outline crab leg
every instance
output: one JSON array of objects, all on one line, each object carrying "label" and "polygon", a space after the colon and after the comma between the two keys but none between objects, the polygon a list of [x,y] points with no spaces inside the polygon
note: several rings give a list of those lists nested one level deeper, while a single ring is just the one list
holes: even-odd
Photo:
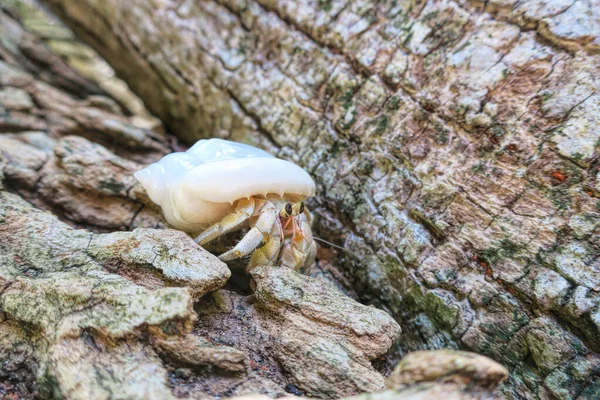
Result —
[{"label": "crab leg", "polygon": [[311,233],[308,219],[305,214],[300,214],[296,222],[291,238],[285,240],[281,247],[279,258],[281,265],[297,270],[312,264],[315,258],[317,249]]},{"label": "crab leg", "polygon": [[255,225],[238,243],[234,248],[222,254],[219,258],[224,261],[227,261],[242,257],[248,254],[254,250],[264,241],[269,241],[271,229],[272,229],[276,222],[277,214],[272,203],[267,203],[261,213]]},{"label": "crab leg", "polygon": [[284,237],[288,234],[290,233],[289,226],[292,222],[293,224],[293,218],[295,218],[291,216],[289,217],[281,217],[280,215],[279,220],[280,218],[281,230],[281,236]]},{"label": "crab leg", "polygon": [[282,240],[282,236],[280,236],[281,226],[279,222],[275,223],[266,242],[263,246],[255,250],[247,266],[247,271],[249,271],[255,267],[261,265],[273,265],[278,257]]},{"label": "crab leg", "polygon": [[[295,241],[297,236],[296,236],[297,234],[300,238],[304,238],[304,234],[300,223],[299,223],[297,219],[294,219],[292,223],[292,231],[293,229],[292,236],[292,241]],[[301,216],[298,216],[298,220],[300,217]]]},{"label": "crab leg", "polygon": [[255,202],[253,198],[247,199],[240,199],[237,204],[233,213],[225,217],[219,222],[213,225],[200,234],[199,236],[195,238],[196,243],[203,245],[235,229],[253,215],[255,208]]}]

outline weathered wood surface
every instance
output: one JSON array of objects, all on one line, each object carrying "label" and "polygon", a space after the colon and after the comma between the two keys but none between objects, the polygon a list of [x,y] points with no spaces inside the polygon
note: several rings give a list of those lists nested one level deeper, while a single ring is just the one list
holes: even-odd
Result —
[{"label": "weathered wood surface", "polygon": [[599,396],[600,306],[600,192],[598,150],[600,134],[600,27],[597,1],[541,1],[351,1],[347,0],[301,1],[242,0],[184,1],[46,0],[53,10],[106,59],[172,132],[189,142],[204,137],[217,136],[257,144],[307,168],[318,182],[318,194],[310,205],[318,217],[316,234],[346,248],[349,252],[321,251],[321,266],[333,263],[363,301],[387,308],[401,323],[404,335],[397,353],[420,348],[458,347],[486,354],[510,367],[512,376],[502,389],[509,398],[593,398]]},{"label": "weathered wood surface", "polygon": [[[253,271],[255,294],[222,290],[232,274],[227,266],[179,231],[168,230],[159,210],[151,203],[131,173],[173,149],[174,137],[146,128],[154,123],[130,113],[132,94],[118,91],[119,81],[107,85],[105,70],[100,86],[82,77],[44,44],[65,55],[71,51],[88,54],[61,25],[47,23],[43,14],[32,17],[30,3],[1,1],[0,14],[0,398],[24,398],[91,399],[124,398],[155,399],[224,397],[260,393],[275,397],[287,392],[328,398],[377,391],[380,399],[438,398],[442,392],[447,399],[468,400],[495,398],[494,389],[508,374],[504,367],[482,356],[461,352],[413,353],[384,381],[391,369],[384,356],[401,332],[397,323],[384,311],[360,304],[327,285],[336,279],[313,279],[286,269],[262,266]],[[82,71],[96,77],[98,61],[66,57]],[[5,3],[12,14],[24,17],[46,41],[30,33],[3,8]],[[118,103],[99,86],[108,88],[122,100]],[[238,273],[238,279],[248,285],[248,277]],[[358,399],[376,396],[368,393]]]}]

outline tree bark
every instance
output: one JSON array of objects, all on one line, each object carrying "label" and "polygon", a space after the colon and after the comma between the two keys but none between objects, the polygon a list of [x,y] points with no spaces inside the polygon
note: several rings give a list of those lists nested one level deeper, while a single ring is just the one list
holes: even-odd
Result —
[{"label": "tree bark", "polygon": [[[600,260],[598,156],[600,93],[596,7],[590,2],[530,2],[422,1],[377,3],[330,1],[155,1],[45,0],[57,14],[104,57],[170,131],[190,143],[202,137],[222,137],[258,145],[306,168],[317,179],[318,195],[309,203],[317,218],[315,234],[346,249],[342,251],[323,245],[314,274],[333,275],[342,290],[387,310],[403,325],[396,357],[410,350],[446,347],[474,350],[510,366],[510,378],[501,388],[509,398],[598,398],[600,361]],[[5,168],[8,184],[31,201],[52,209],[67,222],[100,231],[160,225],[160,215],[127,176],[138,164],[115,165],[114,155],[102,154],[85,179],[73,179],[76,168],[58,174],[35,163],[25,179]],[[108,117],[80,119],[71,101],[61,110],[78,129],[56,128],[93,139],[122,156],[146,163],[168,146],[148,131],[135,136],[96,127]],[[69,149],[93,155],[105,151],[71,137],[59,143],[51,163],[62,169],[80,165],[89,156],[69,157]],[[103,362],[108,364],[129,351],[142,361],[161,366],[154,353],[142,340],[140,347],[114,350]],[[297,370],[293,379],[319,395],[346,394]],[[368,369],[363,355],[352,354],[351,373],[343,377],[360,391],[373,387],[355,378]],[[125,210],[105,215],[89,205],[96,201],[85,197],[89,191],[106,197],[105,209],[114,210],[114,200]],[[289,370],[299,362],[278,359],[286,350],[306,354],[289,339],[272,357]],[[103,176],[106,168],[118,184],[102,190],[93,177]],[[52,353],[56,377],[65,367],[58,350]],[[83,192],[71,203],[59,190],[64,187]],[[239,315],[241,326],[266,326],[263,319],[247,321]],[[214,323],[203,331],[206,336],[223,337]],[[149,288],[174,284],[160,275]],[[119,145],[96,134],[97,130],[109,132]],[[234,297],[229,303],[245,308],[245,300]],[[54,128],[33,128],[20,120],[17,130]],[[43,103],[33,102],[51,110],[56,101]],[[45,177],[67,176],[54,182]]]},{"label": "tree bark", "polygon": [[[408,2],[224,0],[202,1],[85,1],[45,0],[59,16],[104,57],[172,132],[190,143],[200,138],[217,136],[257,144],[306,168],[316,179],[319,191],[310,204],[317,217],[316,235],[346,248],[342,251],[322,245],[321,265],[334,264],[363,301],[386,308],[400,321],[404,332],[397,354],[420,348],[456,347],[484,353],[510,367],[512,376],[502,389],[510,398],[572,398],[599,395],[598,371],[600,344],[600,258],[598,152],[600,102],[598,9],[592,2],[412,1]],[[583,364],[582,375],[573,374]]]},{"label": "tree bark", "polygon": [[[238,272],[237,287],[228,267],[181,232],[167,229],[161,214],[132,176],[133,171],[171,151],[174,137],[145,128],[149,123],[128,112],[132,95],[119,91],[120,104],[94,83],[82,77],[0,7],[0,221],[0,398],[104,399],[109,398],[159,399],[220,397],[261,393],[278,398],[287,392],[329,398],[373,392],[382,398],[411,398],[414,393],[434,399],[442,393],[455,400],[494,398],[494,389],[508,375],[505,368],[487,358],[463,352],[414,353],[392,372],[384,357],[401,332],[399,326],[385,311],[360,304],[330,287],[328,279],[314,279],[285,268],[260,266],[253,270],[254,294],[248,295],[248,277]],[[27,3],[11,3],[9,9],[30,19]],[[52,30],[65,30],[59,24]]]}]

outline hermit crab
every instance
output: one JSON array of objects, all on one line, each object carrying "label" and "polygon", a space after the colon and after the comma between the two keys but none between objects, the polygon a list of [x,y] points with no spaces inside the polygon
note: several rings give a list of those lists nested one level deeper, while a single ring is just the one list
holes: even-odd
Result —
[{"label": "hermit crab", "polygon": [[248,270],[260,265],[281,265],[295,269],[310,265],[315,260],[316,246],[311,231],[312,218],[303,201],[315,195],[315,183],[306,171],[291,162],[279,159],[260,149],[244,144],[218,139],[201,140],[185,152],[172,153],[134,174],[147,192],[151,200],[160,206],[168,222],[174,227],[193,234],[201,233],[194,239],[198,244],[204,245],[227,233],[244,229],[250,229],[233,248],[219,256],[224,261],[250,256]]}]

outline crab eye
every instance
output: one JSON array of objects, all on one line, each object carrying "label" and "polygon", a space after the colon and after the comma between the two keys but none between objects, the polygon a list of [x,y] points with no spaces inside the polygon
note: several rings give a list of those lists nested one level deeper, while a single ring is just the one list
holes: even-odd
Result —
[{"label": "crab eye", "polygon": [[292,214],[293,210],[292,205],[289,203],[287,203],[285,207],[285,212],[286,212],[288,216]]}]

